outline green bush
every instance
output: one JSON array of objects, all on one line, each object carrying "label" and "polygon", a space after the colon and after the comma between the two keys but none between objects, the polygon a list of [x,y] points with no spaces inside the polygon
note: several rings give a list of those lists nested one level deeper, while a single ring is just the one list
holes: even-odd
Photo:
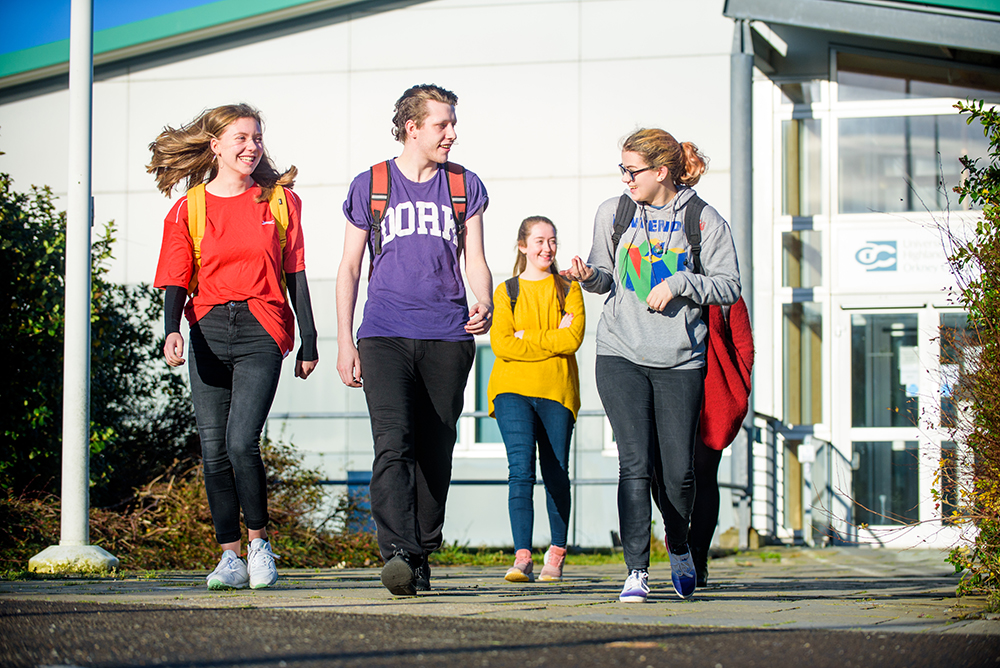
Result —
[{"label": "green bush", "polygon": [[[32,187],[29,193],[14,192],[10,175],[0,173],[0,336],[4,349],[0,392],[0,489],[9,494],[51,493],[57,489],[61,450],[65,245],[66,214],[55,210],[51,189]],[[149,285],[127,286],[111,283],[107,276],[115,239],[113,222],[106,225],[92,246],[91,387],[91,503],[95,506],[114,506],[173,461],[197,453],[197,439],[189,394],[181,372],[171,371],[162,361],[162,338],[155,330],[162,311],[162,297]]]},{"label": "green bush", "polygon": [[[991,609],[1000,611],[1000,391],[1000,291],[1000,113],[980,102],[957,103],[960,113],[968,114],[968,123],[980,122],[990,147],[987,165],[966,157],[962,159],[966,180],[954,189],[959,195],[959,200],[983,208],[973,233],[949,231],[950,263],[959,287],[959,301],[968,315],[968,334],[958,344],[965,360],[955,390],[955,402],[967,408],[951,427],[954,439],[965,447],[970,455],[962,460],[971,470],[971,484],[962,486],[959,479],[947,481],[960,489],[960,507],[952,521],[971,523],[978,529],[972,544],[957,546],[948,557],[958,571],[967,570],[958,592],[985,591],[989,596]],[[946,461],[942,475],[954,476],[955,467]]]}]

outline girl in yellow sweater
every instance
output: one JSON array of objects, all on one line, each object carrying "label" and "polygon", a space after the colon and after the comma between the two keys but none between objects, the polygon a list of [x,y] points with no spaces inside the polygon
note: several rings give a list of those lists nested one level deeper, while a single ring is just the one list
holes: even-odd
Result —
[{"label": "girl in yellow sweater", "polygon": [[539,579],[560,581],[566,551],[567,529],[572,501],[568,465],[571,436],[580,404],[578,369],[575,356],[584,336],[585,317],[582,293],[578,283],[568,281],[559,275],[555,260],[557,244],[555,226],[547,217],[533,216],[523,220],[518,232],[514,279],[497,287],[494,296],[494,321],[490,332],[492,349],[496,357],[488,388],[490,415],[496,418],[508,454],[509,513],[516,552],[514,564],[504,578],[515,583],[532,581],[533,563],[531,553],[536,446],[546,493],[551,538]]}]

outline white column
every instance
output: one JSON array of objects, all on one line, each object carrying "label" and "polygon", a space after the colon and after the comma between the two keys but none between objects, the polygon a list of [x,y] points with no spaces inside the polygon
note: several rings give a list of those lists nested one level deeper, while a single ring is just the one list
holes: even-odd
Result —
[{"label": "white column", "polygon": [[62,441],[61,530],[59,546],[51,546],[29,561],[29,570],[47,572],[100,571],[118,567],[118,560],[101,548],[89,545],[89,444],[91,265],[92,186],[91,182],[93,53],[92,0],[72,0],[71,10],[69,86],[69,174],[66,243],[63,419]]}]

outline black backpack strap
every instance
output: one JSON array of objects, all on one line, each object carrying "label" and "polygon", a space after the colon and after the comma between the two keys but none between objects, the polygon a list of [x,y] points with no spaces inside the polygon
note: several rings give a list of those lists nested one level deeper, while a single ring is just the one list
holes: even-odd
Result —
[{"label": "black backpack strap", "polygon": [[506,289],[510,300],[511,310],[513,312],[519,293],[519,280],[517,276],[506,279],[505,283]]},{"label": "black backpack strap", "polygon": [[701,231],[700,222],[701,214],[706,205],[705,201],[696,195],[694,195],[687,202],[685,206],[685,232],[691,245],[691,254],[695,273],[704,274],[703,267],[700,260],[701,244]]},{"label": "black backpack strap", "polygon": [[612,265],[614,262],[614,257],[621,237],[632,221],[637,207],[636,204],[629,195],[623,193],[619,200],[613,223],[614,223],[612,238]]},{"label": "black backpack strap", "polygon": [[[691,254],[695,273],[704,274],[700,258],[701,246],[701,228],[700,224],[701,214],[707,203],[695,194],[687,202],[685,206],[685,232],[691,245]],[[709,327],[712,307],[704,304],[701,308],[701,318],[707,327]]]}]

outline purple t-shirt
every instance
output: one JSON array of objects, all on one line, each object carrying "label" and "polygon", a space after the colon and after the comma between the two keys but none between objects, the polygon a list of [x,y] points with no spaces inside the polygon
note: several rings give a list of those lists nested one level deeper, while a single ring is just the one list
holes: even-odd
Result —
[{"label": "purple t-shirt", "polygon": [[[457,255],[457,237],[447,182],[447,172],[442,165],[434,177],[424,183],[416,183],[406,178],[390,160],[390,199],[381,225],[382,253],[375,257],[362,321],[357,337],[399,337],[412,339],[458,341],[473,338],[463,329],[469,318],[465,289]],[[371,172],[367,169],[353,180],[343,208],[346,219],[359,228],[371,231],[371,215],[369,204]],[[468,217],[488,205],[488,195],[480,179],[468,169],[465,173]]]}]

